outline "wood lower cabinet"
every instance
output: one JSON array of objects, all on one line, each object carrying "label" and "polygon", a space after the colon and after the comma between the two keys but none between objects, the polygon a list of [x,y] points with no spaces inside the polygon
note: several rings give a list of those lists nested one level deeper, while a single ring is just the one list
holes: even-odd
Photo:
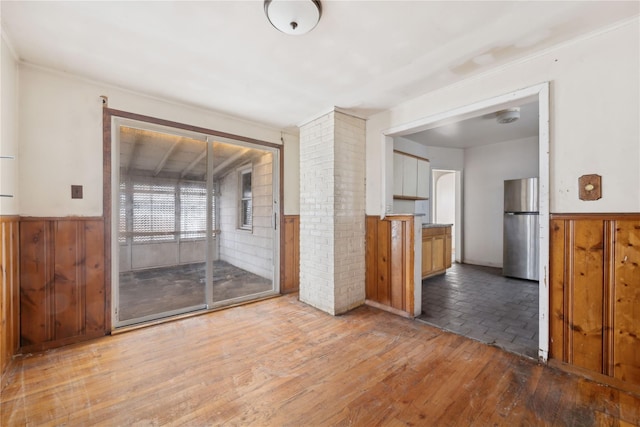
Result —
[{"label": "wood lower cabinet", "polygon": [[413,317],[414,307],[414,228],[414,217],[410,215],[403,216],[397,215],[381,219],[376,216],[367,216],[366,221],[366,298],[368,303],[374,303],[381,308],[389,308]]},{"label": "wood lower cabinet", "polygon": [[445,226],[441,227],[435,227],[423,228],[422,233],[422,279],[444,273],[447,268],[451,267],[451,250],[452,246],[451,237],[451,226]]}]

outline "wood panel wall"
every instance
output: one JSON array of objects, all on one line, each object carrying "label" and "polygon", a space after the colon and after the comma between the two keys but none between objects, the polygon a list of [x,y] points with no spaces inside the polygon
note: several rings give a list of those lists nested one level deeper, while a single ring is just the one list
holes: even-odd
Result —
[{"label": "wood panel wall", "polygon": [[550,231],[550,357],[586,370],[601,374],[636,385],[640,385],[640,214],[621,214],[617,215],[552,215]]},{"label": "wood panel wall", "polygon": [[0,390],[5,384],[5,374],[8,370],[12,357],[17,351],[19,347],[20,321],[19,314],[19,260],[20,256],[19,249],[19,216],[1,216],[0,221],[0,340]]},{"label": "wood panel wall", "polygon": [[300,238],[299,234],[300,224],[300,219],[299,215],[286,215],[284,217],[281,238],[281,293],[285,294],[299,291],[299,270]]},{"label": "wood panel wall", "polygon": [[43,350],[103,335],[109,331],[105,319],[105,282],[104,223],[101,218],[68,218],[48,219],[30,218],[20,221],[20,268],[21,272],[20,285],[20,340],[23,351]]},{"label": "wood panel wall", "polygon": [[366,221],[366,297],[367,301],[401,311],[413,317],[414,301],[414,255],[413,216],[395,216],[382,219],[376,216],[367,216]]}]

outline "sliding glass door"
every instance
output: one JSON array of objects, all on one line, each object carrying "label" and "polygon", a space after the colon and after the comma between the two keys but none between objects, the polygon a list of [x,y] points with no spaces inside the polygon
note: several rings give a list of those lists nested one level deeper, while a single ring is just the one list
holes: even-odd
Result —
[{"label": "sliding glass door", "polygon": [[217,255],[213,262],[212,297],[211,304],[215,306],[224,305],[225,301],[234,300],[256,294],[262,294],[273,289],[274,266],[276,241],[274,233],[275,217],[274,204],[275,198],[273,182],[274,174],[274,153],[267,150],[245,147],[223,142],[214,142],[213,147],[214,158],[213,181],[218,191],[218,219],[216,226],[215,250]]},{"label": "sliding glass door", "polygon": [[113,229],[118,232],[113,247],[114,256],[113,315],[115,327],[125,326],[263,297],[277,292],[278,234],[276,229],[278,190],[278,150],[253,144],[125,119],[115,119],[113,124],[114,148],[119,157],[113,168],[114,183]]}]

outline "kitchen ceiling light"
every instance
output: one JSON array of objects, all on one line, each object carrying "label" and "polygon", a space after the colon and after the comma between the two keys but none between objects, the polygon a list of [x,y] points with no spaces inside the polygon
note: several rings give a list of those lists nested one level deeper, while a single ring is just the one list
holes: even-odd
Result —
[{"label": "kitchen ceiling light", "polygon": [[506,124],[514,122],[520,118],[520,108],[511,108],[506,110],[500,111],[496,114],[496,119],[498,123],[502,124]]},{"label": "kitchen ceiling light", "polygon": [[321,5],[319,0],[264,0],[264,10],[267,17],[272,25],[281,32],[292,35],[299,35],[304,34],[310,31],[316,26],[320,19],[321,15]]}]

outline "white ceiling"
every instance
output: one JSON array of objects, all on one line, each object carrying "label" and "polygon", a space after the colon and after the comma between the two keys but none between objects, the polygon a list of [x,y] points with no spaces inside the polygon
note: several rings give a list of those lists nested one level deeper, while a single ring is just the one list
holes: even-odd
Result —
[{"label": "white ceiling", "polygon": [[640,13],[640,3],[636,1],[506,1],[332,1],[322,0],[323,13],[319,25],[307,35],[291,36],[280,33],[271,26],[264,14],[262,1],[95,2],[91,1],[63,2],[1,1],[3,31],[21,60],[170,100],[181,102],[284,128],[295,126],[336,105],[365,117],[416,96],[453,83],[573,38],[636,16]]},{"label": "white ceiling", "polygon": [[507,124],[499,124],[496,119],[497,112],[487,114],[419,132],[403,136],[403,138],[428,146],[452,148],[468,148],[491,144],[529,137],[538,136],[539,132],[539,110],[537,101],[520,106],[520,119]]}]

